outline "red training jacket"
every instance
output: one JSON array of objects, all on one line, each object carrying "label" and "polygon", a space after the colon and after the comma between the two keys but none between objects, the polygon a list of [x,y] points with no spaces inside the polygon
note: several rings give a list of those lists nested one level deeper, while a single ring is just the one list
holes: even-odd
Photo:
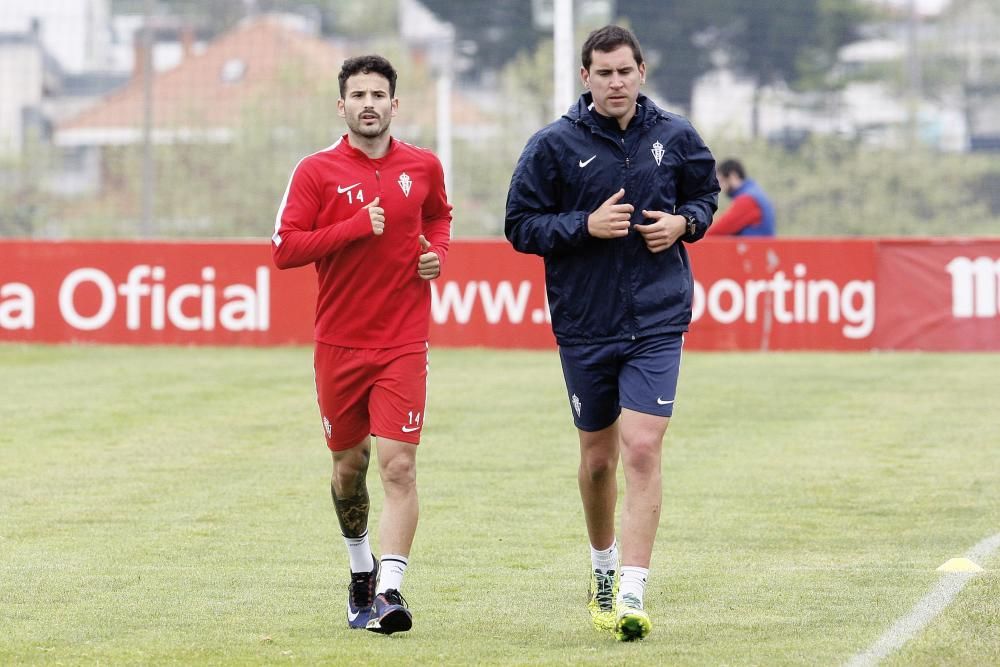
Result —
[{"label": "red training jacket", "polygon": [[[346,134],[328,148],[303,158],[293,171],[276,218],[272,244],[273,261],[280,270],[315,263],[319,284],[314,335],[317,342],[346,347],[385,348],[428,340],[430,314],[430,283],[418,277],[419,235],[424,235],[443,265],[450,242],[451,207],[446,198],[442,167],[434,153],[392,138],[386,155],[374,161],[351,145]],[[384,234],[374,235],[366,206],[377,197],[385,213]]]}]

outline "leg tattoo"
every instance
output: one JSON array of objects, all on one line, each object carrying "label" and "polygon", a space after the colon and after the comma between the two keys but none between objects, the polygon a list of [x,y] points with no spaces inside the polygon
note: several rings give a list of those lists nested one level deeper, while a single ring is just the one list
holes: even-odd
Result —
[{"label": "leg tattoo", "polygon": [[331,482],[331,493],[337,516],[344,537],[361,537],[367,529],[367,523],[369,511],[369,497],[366,482],[368,457],[366,454],[363,468],[358,471],[353,484],[345,490],[345,497],[339,497],[335,487]]}]

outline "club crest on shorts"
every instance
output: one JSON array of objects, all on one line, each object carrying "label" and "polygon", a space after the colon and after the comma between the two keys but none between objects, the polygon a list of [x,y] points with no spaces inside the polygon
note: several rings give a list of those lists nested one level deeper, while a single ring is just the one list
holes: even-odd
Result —
[{"label": "club crest on shorts", "polygon": [[665,151],[663,145],[657,140],[652,146],[651,151],[656,162],[657,166],[660,166],[663,155],[664,157]]},{"label": "club crest on shorts", "polygon": [[409,177],[407,173],[403,172],[398,179],[398,183],[402,190],[404,194],[404,196],[408,197],[411,188],[412,182],[411,178]]},{"label": "club crest on shorts", "polygon": [[332,437],[332,425],[328,418],[325,415],[323,418],[323,424],[324,428],[327,438]]},{"label": "club crest on shorts", "polygon": [[571,402],[574,409],[579,418],[581,414],[582,405],[580,400],[576,394],[573,394],[571,398]]}]

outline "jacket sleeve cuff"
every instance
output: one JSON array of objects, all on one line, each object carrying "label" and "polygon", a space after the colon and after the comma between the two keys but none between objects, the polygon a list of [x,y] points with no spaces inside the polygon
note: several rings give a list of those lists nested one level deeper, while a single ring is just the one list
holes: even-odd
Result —
[{"label": "jacket sleeve cuff", "polygon": [[578,212],[579,218],[579,225],[578,223],[579,232],[578,236],[580,240],[586,240],[590,238],[588,219],[590,214],[585,211]]}]

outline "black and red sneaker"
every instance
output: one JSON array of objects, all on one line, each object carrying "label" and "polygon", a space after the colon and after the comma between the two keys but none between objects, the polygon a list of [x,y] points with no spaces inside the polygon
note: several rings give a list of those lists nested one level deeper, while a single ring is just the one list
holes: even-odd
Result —
[{"label": "black and red sneaker", "polygon": [[389,635],[398,632],[402,632],[410,630],[412,626],[412,616],[405,601],[399,591],[394,589],[390,589],[385,592],[376,596],[369,620],[366,628],[371,631]]}]

